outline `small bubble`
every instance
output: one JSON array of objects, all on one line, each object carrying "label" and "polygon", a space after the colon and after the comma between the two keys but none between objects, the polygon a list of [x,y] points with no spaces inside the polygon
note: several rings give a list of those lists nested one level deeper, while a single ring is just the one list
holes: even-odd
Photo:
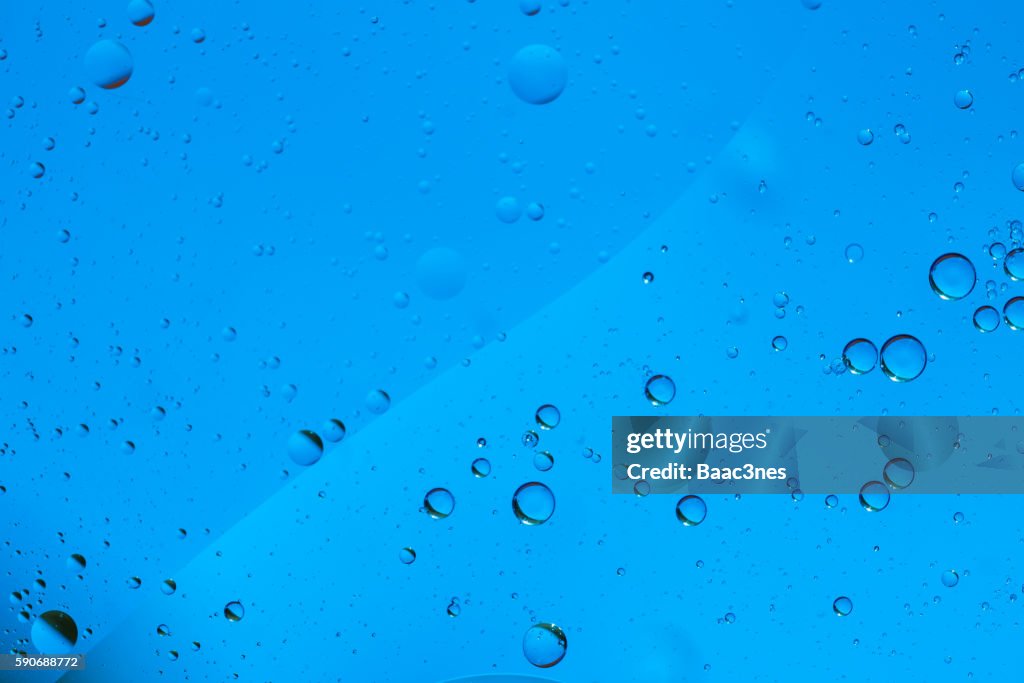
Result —
[{"label": "small bubble", "polygon": [[651,284],[654,280],[654,274],[650,272],[645,272],[642,276],[642,280],[643,284]]},{"label": "small bubble", "polygon": [[534,44],[521,48],[511,60],[508,75],[508,82],[514,94],[526,103],[537,105],[550,103],[561,95],[568,81],[568,68],[562,55],[552,47],[540,44]]},{"label": "small bubble", "polygon": [[531,430],[528,430],[522,435],[521,440],[521,444],[529,448],[533,448],[536,447],[539,441],[539,437],[537,433]]},{"label": "small bubble", "polygon": [[883,477],[886,483],[893,489],[903,489],[909,487],[913,481],[915,476],[915,471],[911,462],[904,458],[900,457],[891,459],[885,466],[883,470]]},{"label": "small bubble", "polygon": [[528,662],[537,668],[549,668],[555,666],[565,657],[567,650],[567,639],[563,630],[553,623],[541,622],[530,627],[523,636],[523,652]]},{"label": "small bubble", "polygon": [[889,503],[890,499],[890,493],[888,488],[882,482],[876,481],[870,481],[862,486],[859,495],[859,500],[864,509],[870,512],[877,512],[885,509]]},{"label": "small bubble", "polygon": [[1020,191],[1024,192],[1024,163],[1021,163],[1013,168],[1011,175],[1011,180],[1014,186]]},{"label": "small bubble", "polygon": [[413,563],[416,559],[417,555],[414,549],[410,547],[404,547],[399,552],[399,559],[402,564],[409,565]]},{"label": "small bubble", "polygon": [[853,606],[852,600],[849,597],[841,596],[834,600],[833,605],[833,610],[836,615],[840,617],[848,616],[852,612]]},{"label": "small bubble", "polygon": [[1004,261],[1004,271],[1009,278],[1014,281],[1020,281],[1024,280],[1024,248],[1016,248],[1006,253]]},{"label": "small bubble", "polygon": [[736,359],[739,354],[739,349],[734,346],[729,346],[726,350],[726,354],[727,358],[732,359]]},{"label": "small bubble", "polygon": [[772,347],[774,351],[780,352],[785,350],[788,346],[788,340],[783,336],[775,336],[772,340]]},{"label": "small bubble", "polygon": [[201,28],[192,28],[190,35],[191,39],[194,43],[199,44],[203,43],[206,39],[205,31]]},{"label": "small bubble", "polygon": [[86,71],[95,84],[104,89],[113,90],[123,85],[131,78],[134,68],[134,60],[128,49],[121,43],[115,40],[105,39],[97,42],[88,50],[84,58]]},{"label": "small bubble", "polygon": [[324,446],[320,436],[310,430],[299,430],[290,437],[287,443],[287,451],[291,460],[302,466],[311,466],[320,460],[323,454]]},{"label": "small bubble", "polygon": [[912,381],[922,374],[927,364],[927,354],[923,345],[917,338],[906,334],[901,334],[891,338],[884,343],[879,354],[881,368],[885,375],[895,382],[902,383]]},{"label": "small bubble", "polygon": [[695,495],[687,495],[679,500],[676,507],[676,518],[686,526],[696,526],[701,524],[705,519],[707,515],[707,506],[703,499]]},{"label": "small bubble", "polygon": [[970,109],[974,101],[973,94],[967,89],[963,89],[956,92],[953,99],[956,107],[962,110]]},{"label": "small bubble", "polygon": [[155,16],[155,10],[151,0],[130,0],[127,7],[127,14],[130,22],[137,27],[143,27],[149,25],[153,20]]},{"label": "small bubble", "polygon": [[857,141],[860,145],[865,146],[871,145],[875,137],[873,131],[869,128],[863,128],[857,132]]},{"label": "small bubble", "polygon": [[172,579],[167,579],[160,583],[160,588],[161,592],[165,595],[172,595],[176,592],[177,586],[176,581]]},{"label": "small bubble", "polygon": [[542,430],[550,430],[554,429],[559,425],[561,417],[559,409],[555,406],[551,404],[546,404],[541,406],[536,410],[535,417],[536,422]]},{"label": "small bubble", "polygon": [[827,509],[832,509],[838,506],[839,500],[837,496],[833,494],[830,494],[825,497],[825,505]]},{"label": "small bubble", "polygon": [[997,309],[991,306],[986,305],[980,307],[974,312],[973,319],[974,326],[981,332],[985,333],[993,331],[997,329],[1001,321],[1001,317]]},{"label": "small bubble", "polygon": [[957,511],[959,512],[954,513],[953,517],[953,521],[956,526],[964,522],[965,518],[964,513]]},{"label": "small bubble", "polygon": [[539,482],[529,482],[519,487],[515,492],[512,499],[513,512],[518,520],[523,524],[529,526],[535,526],[547,522],[553,514],[556,506],[554,494],[547,486]]},{"label": "small bubble", "polygon": [[652,405],[657,407],[666,405],[672,402],[675,396],[676,388],[674,381],[668,375],[656,374],[648,379],[645,386],[645,395]]},{"label": "small bubble", "polygon": [[243,618],[245,613],[244,606],[238,601],[232,601],[225,606],[223,611],[226,619],[231,622],[238,622]]},{"label": "small bubble", "polygon": [[382,415],[389,409],[391,401],[389,394],[385,391],[380,389],[369,391],[365,399],[365,404],[368,411],[375,415]]},{"label": "small bubble", "polygon": [[332,443],[337,443],[343,440],[347,433],[346,427],[340,419],[332,418],[325,421],[321,429],[323,433],[323,439]]},{"label": "small bubble", "polygon": [[534,455],[533,462],[534,466],[538,471],[545,472],[549,471],[554,466],[554,457],[547,451],[539,451]]},{"label": "small bubble", "polygon": [[449,490],[442,488],[434,488],[427,492],[424,499],[424,510],[432,519],[443,519],[449,516],[453,512],[455,505],[455,499],[453,495]]},{"label": "small bubble", "polygon": [[853,264],[858,263],[863,259],[864,253],[863,247],[860,244],[852,243],[845,248],[844,255],[848,263]]},{"label": "small bubble", "polygon": [[42,178],[45,174],[45,166],[40,162],[32,162],[30,165],[30,174],[32,178],[37,179]]},{"label": "small bubble", "polygon": [[950,569],[944,571],[941,575],[941,581],[944,586],[948,588],[953,588],[959,583],[960,577],[957,571]]},{"label": "small bubble", "polygon": [[484,478],[490,475],[491,469],[491,465],[488,459],[482,458],[477,458],[472,462],[471,469],[473,474],[478,478]]},{"label": "small bubble", "polygon": [[518,221],[523,211],[517,199],[511,196],[507,196],[498,200],[495,209],[496,216],[502,223],[510,224]]}]

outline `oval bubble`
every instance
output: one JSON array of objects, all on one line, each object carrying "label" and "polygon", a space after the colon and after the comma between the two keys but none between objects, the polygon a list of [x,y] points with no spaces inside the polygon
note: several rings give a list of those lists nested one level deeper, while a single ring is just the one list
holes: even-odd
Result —
[{"label": "oval bubble", "polygon": [[859,495],[859,499],[862,507],[869,512],[877,512],[885,509],[889,503],[890,499],[890,492],[888,487],[880,481],[870,481],[862,486]]},{"label": "oval bubble", "polygon": [[558,51],[548,45],[534,44],[522,48],[514,56],[509,67],[508,82],[515,95],[525,102],[536,105],[547,104],[559,97],[565,88],[568,80],[568,69],[564,59]]},{"label": "oval bubble", "polygon": [[287,445],[287,451],[291,460],[302,466],[309,466],[314,464],[322,457],[324,447],[321,438],[314,432],[310,430],[300,430],[290,436]]},{"label": "oval bubble", "polygon": [[526,658],[532,665],[541,668],[549,668],[558,664],[565,657],[567,650],[567,641],[564,631],[555,624],[543,622],[531,626],[524,635],[523,642],[523,651]]},{"label": "oval bubble", "polygon": [[910,335],[903,334],[892,337],[883,344],[880,354],[881,367],[886,376],[893,381],[901,383],[912,381],[922,374],[927,364],[927,355],[923,344],[916,338]]},{"label": "oval bubble", "polygon": [[703,499],[695,495],[687,495],[679,500],[675,510],[677,519],[686,526],[695,526],[699,525],[706,519],[707,513],[707,506]]},{"label": "oval bubble", "polygon": [[88,50],[85,56],[85,68],[93,82],[105,89],[115,89],[123,85],[131,78],[134,67],[134,63],[131,53],[122,43],[114,40],[106,39],[97,42]]},{"label": "oval bubble", "polygon": [[1018,296],[1011,299],[1004,305],[1003,312],[1004,319],[1010,329],[1017,331],[1024,330],[1024,296]]},{"label": "oval bubble", "polygon": [[519,487],[513,495],[512,504],[514,514],[521,523],[528,526],[534,526],[542,524],[549,520],[553,514],[556,505],[554,494],[547,486],[539,482],[529,482]]},{"label": "oval bubble", "polygon": [[833,605],[833,610],[836,615],[841,617],[849,615],[852,611],[853,607],[852,599],[844,596],[840,596],[835,599]]},{"label": "oval bubble", "polygon": [[912,483],[915,476],[915,471],[911,462],[904,458],[893,458],[887,463],[883,469],[883,477],[886,483],[893,489],[903,489],[909,487]]},{"label": "oval bubble", "polygon": [[650,401],[653,406],[661,406],[669,404],[675,398],[676,388],[674,381],[669,376],[659,374],[651,377],[647,380],[645,387],[645,396]]},{"label": "oval bubble", "polygon": [[467,274],[466,266],[460,254],[453,249],[446,247],[437,247],[427,251],[418,259],[415,270],[416,281],[419,287],[428,297],[438,300],[446,300],[454,297],[462,291],[466,284]]},{"label": "oval bubble", "polygon": [[31,641],[40,654],[71,654],[78,640],[78,629],[76,623],[67,613],[57,610],[52,610],[40,614],[33,623],[30,630]]},{"label": "oval bubble", "polygon": [[878,357],[877,347],[870,340],[863,338],[858,338],[849,342],[843,349],[842,358],[844,364],[852,374],[857,375],[867,374],[877,366]]},{"label": "oval bubble", "polygon": [[1015,248],[1006,254],[1004,261],[1004,271],[1009,278],[1014,281],[1020,281],[1024,280],[1024,248]]},{"label": "oval bubble", "polygon": [[561,417],[559,409],[555,406],[551,404],[544,404],[537,409],[535,415],[535,420],[542,430],[550,430],[555,428],[559,425]]},{"label": "oval bubble", "polygon": [[976,283],[976,271],[972,262],[964,255],[957,253],[947,253],[937,258],[931,266],[929,273],[929,283],[934,293],[944,300],[958,300],[967,296],[973,289]]},{"label": "oval bubble", "polygon": [[1020,191],[1024,191],[1024,163],[1015,166],[1011,173],[1011,180],[1014,186]]},{"label": "oval bubble", "polygon": [[1001,321],[1001,317],[997,309],[991,306],[985,306],[978,307],[973,316],[973,321],[974,325],[979,331],[984,333],[991,332],[998,328]]},{"label": "oval bubble", "polygon": [[426,493],[423,506],[426,513],[434,519],[443,519],[449,516],[453,512],[455,505],[455,499],[453,495],[449,490],[442,488],[434,488]]}]

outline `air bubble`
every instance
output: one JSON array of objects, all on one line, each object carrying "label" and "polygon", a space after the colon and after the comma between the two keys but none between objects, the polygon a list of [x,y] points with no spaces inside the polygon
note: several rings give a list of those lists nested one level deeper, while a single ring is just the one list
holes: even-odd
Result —
[{"label": "air bubble", "polygon": [[529,526],[534,526],[542,524],[549,520],[555,510],[556,504],[554,494],[547,486],[539,482],[529,482],[519,487],[514,494],[512,500],[513,511],[517,519],[523,524]]},{"label": "air bubble", "polygon": [[962,110],[970,109],[974,101],[973,95],[967,88],[956,92],[953,99],[956,107]]},{"label": "air bubble", "polygon": [[323,437],[326,441],[333,443],[337,443],[343,440],[347,433],[347,429],[341,419],[333,418],[326,420],[322,427]]},{"label": "air bubble", "polygon": [[911,462],[904,458],[892,458],[885,466],[883,470],[883,477],[886,483],[894,489],[903,489],[909,487],[913,482],[915,475],[915,471]]},{"label": "air bubble", "polygon": [[675,510],[677,519],[686,526],[695,526],[699,525],[706,519],[707,513],[707,506],[703,499],[695,495],[687,495],[679,500]]},{"label": "air bubble", "polygon": [[568,77],[568,68],[562,55],[552,47],[540,44],[533,44],[520,49],[512,59],[509,69],[508,81],[512,90],[521,100],[530,104],[539,105],[550,103],[561,95],[567,83]]},{"label": "air bubble", "polygon": [[858,131],[857,136],[857,141],[860,145],[865,146],[871,145],[875,138],[873,131],[869,128],[865,128]]},{"label": "air bubble", "polygon": [[844,348],[842,355],[843,364],[850,370],[851,374],[858,375],[866,374],[875,368],[878,360],[878,352],[876,346],[870,340],[863,338],[858,338],[849,342]]},{"label": "air bubble", "polygon": [[1006,254],[1004,261],[1004,271],[1009,278],[1014,281],[1020,281],[1024,280],[1024,248],[1015,248]]},{"label": "air bubble", "polygon": [[526,658],[533,666],[540,668],[549,668],[558,664],[565,657],[567,650],[567,639],[563,630],[555,624],[543,622],[531,626],[524,635],[523,642],[523,651]]},{"label": "air bubble", "polygon": [[67,613],[57,610],[52,610],[40,614],[31,625],[30,636],[33,644],[39,653],[48,654],[71,654],[78,640],[78,627],[74,620]]},{"label": "air bubble", "polygon": [[114,40],[106,39],[97,42],[88,50],[85,56],[85,69],[95,84],[105,89],[115,89],[123,85],[131,78],[134,67],[134,61],[130,52],[122,43]]},{"label": "air bubble", "polygon": [[958,300],[967,296],[973,289],[976,283],[976,273],[974,265],[966,256],[956,253],[948,253],[941,256],[934,261],[929,272],[929,283],[934,293],[944,300]]},{"label": "air bubble", "polygon": [[404,547],[399,552],[399,559],[402,564],[409,565],[413,563],[416,559],[416,553],[414,549],[410,547]]},{"label": "air bubble", "polygon": [[864,509],[870,512],[877,512],[885,509],[889,503],[890,499],[890,492],[887,486],[881,482],[877,481],[870,481],[862,486],[859,495],[859,500]]},{"label": "air bubble", "polygon": [[288,455],[292,461],[301,466],[311,466],[320,460],[323,454],[323,442],[317,434],[310,430],[301,430],[292,434],[287,443],[287,449]]},{"label": "air bubble", "polygon": [[128,4],[126,11],[129,19],[132,24],[138,27],[143,27],[149,25],[153,20],[155,16],[155,10],[153,4],[148,0],[131,0]]},{"label": "air bubble", "polygon": [[903,334],[892,337],[884,343],[879,355],[882,370],[892,381],[901,383],[912,381],[923,373],[927,363],[927,355],[923,344],[916,338],[910,335]]},{"label": "air bubble", "polygon": [[423,509],[432,519],[443,519],[449,516],[453,512],[455,505],[455,499],[453,495],[449,490],[442,488],[434,488],[427,492],[424,499]]},{"label": "air bubble", "polygon": [[863,259],[864,253],[863,247],[860,244],[852,243],[845,248],[844,255],[848,263],[853,264],[858,263]]},{"label": "air bubble", "polygon": [[960,578],[958,572],[952,569],[944,571],[941,576],[941,581],[944,586],[948,588],[954,588],[959,582]]},{"label": "air bubble", "polygon": [[485,458],[476,458],[471,465],[471,472],[478,478],[484,478],[490,475],[491,469],[491,463]]},{"label": "air bubble", "polygon": [[555,406],[551,404],[546,404],[539,407],[536,411],[535,416],[535,420],[542,430],[550,430],[555,428],[559,425],[561,417],[559,409]]},{"label": "air bubble", "polygon": [[1015,331],[1024,330],[1024,296],[1018,296],[1011,299],[1004,305],[1003,314],[1005,320],[1009,328]]},{"label": "air bubble", "polygon": [[675,396],[676,388],[674,381],[668,375],[657,374],[648,379],[645,386],[645,395],[652,405],[657,407],[666,405],[672,402]]},{"label": "air bubble", "polygon": [[546,451],[539,451],[534,455],[533,464],[538,471],[545,472],[551,470],[554,464],[554,458],[550,452]]},{"label": "air bubble", "polygon": [[244,617],[245,611],[244,606],[238,601],[232,601],[225,606],[223,611],[226,619],[231,622],[238,622]]},{"label": "air bubble", "polygon": [[841,596],[834,600],[833,605],[833,610],[836,615],[842,617],[847,616],[852,612],[853,606],[852,600],[849,597]]},{"label": "air bubble", "polygon": [[389,394],[385,390],[377,389],[369,392],[365,399],[365,404],[368,411],[375,415],[382,415],[390,408],[391,401]]},{"label": "air bubble", "polygon": [[1001,321],[1001,317],[997,309],[991,306],[986,305],[978,308],[973,315],[973,321],[974,325],[979,331],[984,333],[991,332],[997,329]]}]

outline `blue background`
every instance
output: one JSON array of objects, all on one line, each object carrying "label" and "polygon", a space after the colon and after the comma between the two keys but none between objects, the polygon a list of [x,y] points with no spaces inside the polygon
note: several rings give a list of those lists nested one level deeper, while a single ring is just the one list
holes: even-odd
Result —
[{"label": "blue background", "polygon": [[[152,24],[132,26],[122,0],[107,2],[6,3],[0,11],[0,348],[0,587],[13,596],[0,616],[3,652],[36,652],[29,634],[39,614],[56,608],[74,617],[89,667],[65,680],[432,681],[489,673],[542,674],[557,681],[1002,680],[1014,677],[1021,638],[1024,539],[1017,497],[896,496],[885,511],[868,514],[851,495],[829,510],[820,496],[708,496],[708,520],[694,528],[678,523],[672,496],[611,496],[608,477],[610,416],[644,414],[1020,414],[1022,332],[979,333],[970,322],[974,310],[1024,293],[987,253],[993,240],[1010,246],[1023,199],[1009,178],[1024,154],[1018,131],[1024,94],[1020,7],[1003,3],[802,3],[543,0],[535,17],[516,2],[156,2]],[[917,336],[930,354],[927,370],[910,384],[842,371],[841,350],[855,336],[881,342],[901,332]],[[538,42],[559,50],[569,81],[555,101],[537,106],[517,98],[507,80],[518,49]],[[980,280],[967,300],[943,302],[928,287],[929,264],[948,250],[969,255]],[[97,87],[84,56],[99,39],[117,39],[132,53],[132,79],[114,90]],[[522,636],[533,622],[557,622],[569,641],[564,661],[542,673],[523,657]],[[288,458],[290,436],[341,418],[349,434],[309,468]],[[533,479],[552,487],[558,507],[546,525],[522,526],[511,512],[512,492]],[[539,437],[556,466],[541,474],[520,438],[542,403],[558,405],[562,423]],[[678,388],[673,403],[656,409],[643,396],[649,374],[670,374]],[[438,521],[421,512],[425,492],[441,485],[456,496],[454,514]],[[543,219],[499,220],[501,198],[543,204]],[[840,594],[853,600],[853,613],[839,619],[831,605]],[[449,265],[423,256],[439,246],[458,252]],[[486,456],[493,473],[477,480],[469,463]],[[367,398],[378,389],[392,398],[382,415]],[[246,616],[229,623],[222,609],[238,599]],[[56,674],[6,674],[2,680],[56,680]],[[954,93],[968,87],[973,107],[954,107]],[[782,290],[790,299],[779,319],[773,297]],[[944,570],[960,572],[956,588],[941,585]],[[844,253],[855,242],[865,255],[851,264]],[[413,565],[398,561],[404,546],[417,550]],[[67,565],[72,552],[86,557],[85,570]],[[875,132],[871,146],[857,144],[861,128]],[[458,293],[437,299],[438,280]]]}]

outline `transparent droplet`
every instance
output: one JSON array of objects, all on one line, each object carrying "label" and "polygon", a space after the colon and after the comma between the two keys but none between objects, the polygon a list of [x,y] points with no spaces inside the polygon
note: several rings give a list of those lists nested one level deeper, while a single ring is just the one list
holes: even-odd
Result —
[{"label": "transparent droplet", "polygon": [[173,595],[176,591],[177,585],[175,579],[167,579],[160,583],[160,588],[161,592],[165,595]]},{"label": "transparent droplet", "polygon": [[862,486],[859,495],[859,500],[864,509],[870,512],[877,512],[885,509],[889,503],[890,497],[890,492],[887,486],[881,482],[877,481],[870,481]]},{"label": "transparent droplet", "polygon": [[960,577],[957,571],[952,569],[947,569],[941,575],[941,581],[944,586],[948,588],[953,588],[959,583]]},{"label": "transparent droplet", "polygon": [[871,145],[875,138],[873,131],[869,128],[863,128],[857,132],[857,142],[863,146]]},{"label": "transparent droplet", "polygon": [[337,443],[343,440],[346,435],[347,430],[343,422],[340,419],[332,418],[324,422],[322,427],[323,437],[326,441],[333,443]]},{"label": "transparent droplet", "polygon": [[115,40],[105,39],[97,42],[87,51],[84,59],[86,71],[94,83],[104,89],[115,89],[123,85],[131,78],[134,67],[134,60],[128,49],[121,43]]},{"label": "transparent droplet", "polygon": [[559,409],[555,406],[551,404],[546,404],[539,407],[535,414],[535,420],[542,430],[550,430],[555,428],[559,425],[561,417]]},{"label": "transparent droplet", "polygon": [[1004,306],[1003,311],[1003,316],[1009,328],[1015,331],[1024,330],[1024,296],[1018,296],[1009,300]]},{"label": "transparent droplet", "polygon": [[519,6],[522,13],[527,16],[535,16],[541,11],[541,4],[540,0],[519,0]]},{"label": "transparent droplet", "polygon": [[137,589],[141,586],[142,582],[139,577],[131,577],[126,581],[126,585],[127,585],[129,589]]},{"label": "transparent droplet", "polygon": [[701,524],[705,519],[707,515],[707,506],[703,499],[695,495],[687,495],[679,500],[676,507],[676,518],[686,526],[696,526]]},{"label": "transparent droplet", "polygon": [[958,300],[967,296],[973,289],[976,283],[976,271],[972,262],[964,255],[957,253],[948,253],[941,256],[934,261],[929,272],[929,282],[932,289],[939,297],[945,300]]},{"label": "transparent droplet", "polygon": [[464,289],[467,278],[467,267],[461,255],[453,249],[446,247],[436,247],[427,251],[418,259],[415,269],[416,282],[422,292],[432,299],[441,300],[451,299],[457,295]]},{"label": "transparent droplet", "polygon": [[973,94],[967,89],[957,91],[954,95],[954,103],[956,107],[962,110],[968,109],[972,106],[974,99]]},{"label": "transparent droplet", "polygon": [[833,606],[833,610],[836,615],[841,617],[849,615],[852,611],[853,607],[852,599],[844,596],[840,596],[834,600]]},{"label": "transparent droplet", "polygon": [[408,565],[413,563],[416,559],[416,553],[414,549],[410,547],[404,547],[399,552],[399,559],[402,564]]},{"label": "transparent droplet", "polygon": [[1015,248],[1006,254],[1004,260],[1004,270],[1007,276],[1014,281],[1020,281],[1024,280],[1024,248]]},{"label": "transparent droplet", "polygon": [[789,294],[783,291],[779,291],[774,294],[773,299],[773,303],[776,307],[783,308],[788,305],[790,299]]},{"label": "transparent droplet", "polygon": [[479,458],[472,461],[471,469],[474,475],[478,478],[484,478],[490,475],[491,469],[491,464],[486,458]]},{"label": "transparent droplet", "polygon": [[830,509],[837,507],[839,503],[838,497],[834,494],[828,494],[825,499],[825,506]]},{"label": "transparent droplet", "polygon": [[739,349],[735,346],[729,346],[726,350],[726,354],[727,358],[732,359],[736,359],[739,354]]},{"label": "transparent droplet", "polygon": [[568,68],[562,55],[552,47],[540,44],[534,44],[521,48],[511,60],[508,75],[508,82],[512,90],[521,100],[530,104],[539,105],[550,103],[561,95],[568,81]]},{"label": "transparent droplet", "polygon": [[863,259],[864,253],[863,247],[856,243],[851,243],[845,248],[844,255],[848,263],[853,264],[860,262]]},{"label": "transparent droplet", "polygon": [[965,518],[964,513],[957,511],[953,516],[953,520],[954,524],[958,525],[964,522]]},{"label": "transparent droplet", "polygon": [[1024,191],[1024,162],[1014,167],[1011,173],[1011,180],[1014,186],[1020,191]]},{"label": "transparent droplet", "polygon": [[141,27],[146,26],[152,22],[155,16],[155,11],[151,0],[130,0],[127,6],[127,13],[129,21],[136,26]]},{"label": "transparent droplet", "polygon": [[892,337],[884,343],[879,355],[882,371],[894,382],[909,382],[921,375],[927,365],[927,354],[923,345],[918,339],[910,335],[903,334]]},{"label": "transparent droplet", "polygon": [[654,280],[654,274],[651,272],[645,272],[642,276],[642,280],[643,284],[651,284]]},{"label": "transparent droplet", "polygon": [[365,404],[368,411],[376,415],[382,415],[390,408],[391,401],[389,394],[385,391],[380,389],[369,391],[365,399]]},{"label": "transparent droplet", "polygon": [[446,612],[449,617],[454,618],[458,617],[461,612],[461,607],[457,599],[453,598],[448,605],[446,609]]},{"label": "transparent droplet", "polygon": [[544,206],[537,202],[530,202],[526,208],[526,216],[532,221],[538,221],[544,218],[545,212]]},{"label": "transparent droplet", "polygon": [[554,623],[541,622],[530,627],[523,636],[523,652],[528,662],[539,668],[549,668],[555,666],[565,657],[567,650],[567,641],[564,631]]},{"label": "transparent droplet", "polygon": [[455,505],[455,499],[452,493],[446,489],[442,488],[434,488],[427,492],[424,499],[424,510],[428,515],[434,519],[443,519],[449,516],[453,512]]},{"label": "transparent droplet", "polygon": [[788,340],[783,336],[777,336],[772,339],[772,348],[776,351],[784,351],[788,346]]},{"label": "transparent droplet", "polygon": [[986,305],[978,308],[973,315],[973,322],[975,327],[980,331],[984,333],[991,332],[998,328],[1001,320],[1001,316],[997,309],[991,306]]},{"label": "transparent droplet", "polygon": [[844,348],[842,355],[842,361],[852,374],[857,375],[866,374],[875,368],[878,360],[878,352],[876,347],[870,340],[863,338],[858,338],[849,342]]},{"label": "transparent droplet", "polygon": [[915,469],[910,461],[901,457],[890,459],[883,469],[883,477],[886,483],[894,489],[903,489],[909,487],[913,481],[915,476]]},{"label": "transparent droplet", "polygon": [[31,640],[38,652],[46,654],[71,654],[77,642],[79,633],[77,625],[70,615],[62,611],[52,610],[40,614],[32,624],[30,631]]},{"label": "transparent droplet", "polygon": [[549,520],[555,510],[555,497],[551,490],[545,485],[539,482],[529,482],[519,487],[513,495],[512,504],[514,514],[521,523],[528,526],[533,526],[542,524]]},{"label": "transparent droplet", "polygon": [[83,571],[86,567],[86,559],[83,555],[75,553],[69,556],[67,563],[68,568],[76,572]]},{"label": "transparent droplet", "polygon": [[238,601],[232,601],[225,606],[223,611],[226,619],[231,622],[238,622],[243,618],[245,613],[244,606]]},{"label": "transparent droplet", "polygon": [[527,430],[522,436],[521,439],[521,443],[528,448],[532,448],[536,447],[539,442],[539,437],[537,433],[531,430]]},{"label": "transparent droplet", "polygon": [[289,458],[297,464],[303,466],[309,466],[315,464],[323,455],[324,446],[320,436],[310,430],[299,430],[290,437],[287,443],[287,450]]},{"label": "transparent droplet", "polygon": [[669,376],[665,375],[657,374],[648,379],[645,386],[645,396],[650,401],[653,406],[661,406],[669,404],[675,398],[676,388],[674,381]]},{"label": "transparent droplet", "polygon": [[523,210],[517,199],[513,195],[500,198],[496,204],[495,211],[497,218],[502,222],[508,224],[516,222],[522,214]]},{"label": "transparent droplet", "polygon": [[543,472],[549,471],[554,466],[554,457],[547,451],[539,451],[534,455],[533,464],[537,470]]}]

